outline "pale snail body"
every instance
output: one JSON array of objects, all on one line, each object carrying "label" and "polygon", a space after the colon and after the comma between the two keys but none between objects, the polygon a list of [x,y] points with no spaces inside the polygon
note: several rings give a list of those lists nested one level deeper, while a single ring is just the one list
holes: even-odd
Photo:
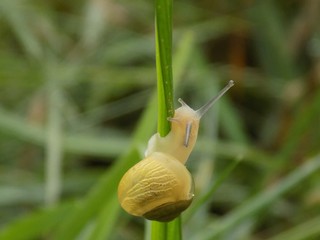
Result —
[{"label": "pale snail body", "polygon": [[213,104],[217,100],[235,83],[231,80],[227,86],[215,97],[197,111],[192,109],[179,98],[179,102],[183,105],[176,110],[173,118],[168,119],[171,123],[171,130],[167,136],[162,138],[158,133],[154,134],[149,141],[147,149],[145,152],[145,159],[139,162],[127,171],[120,181],[118,188],[118,198],[122,208],[132,215],[145,217],[150,220],[165,221],[170,221],[175,218],[191,204],[193,196],[193,181],[191,175],[184,165],[188,158],[196,142],[200,120],[203,115]]},{"label": "pale snail body", "polygon": [[149,141],[147,150],[145,152],[146,157],[155,152],[163,152],[172,156],[179,160],[184,165],[193,149],[197,139],[198,132],[201,115],[196,111],[191,108],[180,99],[179,98],[179,102],[183,105],[176,110],[173,118],[169,119],[171,122],[171,130],[167,136],[162,137],[157,133],[152,136]]}]

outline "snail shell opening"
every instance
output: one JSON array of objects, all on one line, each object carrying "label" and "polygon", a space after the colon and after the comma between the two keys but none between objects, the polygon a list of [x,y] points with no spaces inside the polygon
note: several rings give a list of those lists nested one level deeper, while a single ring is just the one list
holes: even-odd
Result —
[{"label": "snail shell opening", "polygon": [[192,202],[192,198],[189,198],[191,199],[172,203],[169,203],[151,210],[152,211],[147,212],[142,216],[146,218],[146,219],[159,221],[162,222],[167,222],[172,220],[179,216],[181,212],[182,212],[188,208]]},{"label": "snail shell opening", "polygon": [[123,209],[129,213],[136,216],[141,216],[151,220],[164,221],[169,221],[175,218],[191,204],[193,196],[194,186],[193,180],[191,175],[184,165],[170,155],[158,152],[154,152],[149,156],[138,163],[128,170],[119,183],[118,192],[119,201]]}]

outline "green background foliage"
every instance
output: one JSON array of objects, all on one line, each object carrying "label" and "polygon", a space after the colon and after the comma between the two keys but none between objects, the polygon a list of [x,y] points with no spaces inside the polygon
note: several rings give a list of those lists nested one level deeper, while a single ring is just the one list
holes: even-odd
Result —
[{"label": "green background foliage", "polygon": [[[1,0],[0,8],[0,239],[142,239],[144,235],[148,236],[143,219],[130,216],[120,208],[116,197],[117,184],[125,171],[142,158],[148,139],[157,129],[157,110],[154,23],[154,2],[101,0],[77,1]],[[320,235],[320,153],[320,87],[320,30],[319,26],[320,4],[317,0],[297,1],[173,1],[173,79],[175,108],[179,97],[196,109],[218,92],[232,78],[236,84],[202,119],[197,145],[187,164],[195,179],[195,201],[182,216],[182,228],[184,239],[234,239],[239,240],[274,239],[319,239]]]}]

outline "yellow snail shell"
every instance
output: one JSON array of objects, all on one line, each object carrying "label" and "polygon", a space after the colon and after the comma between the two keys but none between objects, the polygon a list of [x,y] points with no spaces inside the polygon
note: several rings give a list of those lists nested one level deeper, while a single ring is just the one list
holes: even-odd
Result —
[{"label": "yellow snail shell", "polygon": [[142,216],[150,220],[165,221],[169,221],[175,218],[191,204],[193,196],[193,181],[191,175],[184,165],[174,158],[169,155],[159,152],[155,152],[138,163],[126,172],[119,184],[118,191],[118,197],[122,207],[129,213],[136,216]]}]

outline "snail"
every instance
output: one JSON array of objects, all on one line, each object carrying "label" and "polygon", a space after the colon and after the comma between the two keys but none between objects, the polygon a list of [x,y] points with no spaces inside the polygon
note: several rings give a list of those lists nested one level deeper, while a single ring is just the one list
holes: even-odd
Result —
[{"label": "snail", "polygon": [[234,81],[230,80],[227,86],[223,89],[213,98],[201,108],[197,110],[193,110],[181,99],[178,100],[182,106],[175,110],[174,116],[168,119],[171,123],[171,130],[165,137],[161,137],[158,133],[154,134],[149,140],[147,149],[145,152],[145,158],[128,170],[121,179],[118,188],[118,197],[121,207],[130,214],[136,216],[140,216],[150,220],[154,220],[162,222],[170,221],[179,216],[181,212],[188,208],[192,201],[194,194],[194,183],[191,175],[185,166],[185,164],[196,142],[200,119],[220,97],[234,85]]}]

